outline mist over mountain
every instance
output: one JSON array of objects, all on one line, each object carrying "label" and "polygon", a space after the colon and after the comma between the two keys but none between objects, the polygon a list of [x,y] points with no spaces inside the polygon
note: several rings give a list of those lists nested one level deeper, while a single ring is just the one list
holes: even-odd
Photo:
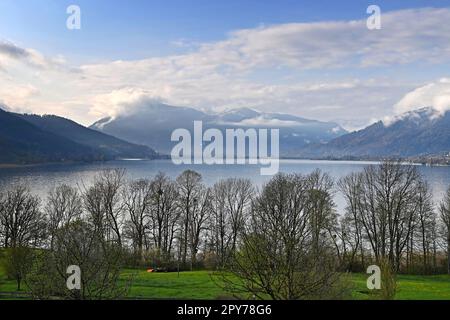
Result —
[{"label": "mist over mountain", "polygon": [[0,109],[0,163],[20,164],[69,161],[90,161],[126,158],[141,158],[152,159],[160,156],[153,148],[164,154],[168,154],[176,143],[170,140],[172,132],[179,128],[188,129],[193,136],[193,121],[203,121],[203,129],[216,128],[223,132],[227,129],[276,128],[280,129],[280,156],[317,159],[332,158],[336,159],[357,158],[408,157],[449,154],[450,150],[450,112],[438,111],[430,107],[408,112],[386,121],[379,121],[361,130],[348,133],[336,123],[310,120],[288,114],[266,113],[247,108],[236,109],[220,113],[213,114],[186,107],[176,107],[158,103],[153,103],[132,114],[102,119],[88,128],[68,119],[51,115],[44,116],[14,113]]},{"label": "mist over mountain", "polygon": [[161,153],[169,154],[176,143],[171,141],[171,135],[174,130],[180,128],[188,129],[192,134],[194,121],[203,121],[203,129],[216,128],[223,132],[227,129],[235,129],[239,128],[246,129],[251,128],[260,129],[265,128],[269,129],[274,128],[280,129],[280,155],[284,157],[297,156],[302,148],[310,144],[325,143],[348,132],[337,124],[332,122],[322,122],[314,120],[310,120],[288,114],[266,113],[247,108],[234,109],[223,113],[210,114],[192,108],[171,106],[160,103],[150,103],[138,111],[127,115],[120,115],[114,118],[103,118],[89,127],[135,143],[151,146]]},{"label": "mist over mountain", "polygon": [[371,158],[386,157],[407,157],[448,154],[450,151],[450,112],[441,113],[430,107],[426,107],[413,111],[407,112],[388,121],[379,121],[361,130],[350,133],[334,139],[327,143],[308,147],[302,152],[301,156],[311,158],[326,158],[367,157]]}]

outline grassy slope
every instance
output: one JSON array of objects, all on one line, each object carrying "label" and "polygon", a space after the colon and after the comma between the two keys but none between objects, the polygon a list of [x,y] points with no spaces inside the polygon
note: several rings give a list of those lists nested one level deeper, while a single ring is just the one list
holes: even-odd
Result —
[{"label": "grassy slope", "polygon": [[[177,273],[148,273],[144,271],[125,270],[124,275],[124,279],[128,279],[132,276],[134,280],[128,297],[136,299],[214,299],[229,296],[211,280],[210,273],[206,271],[188,272],[181,272],[179,278]],[[431,276],[422,276],[398,275],[398,285],[397,299],[433,299],[450,300],[450,276],[445,275]],[[363,274],[352,274],[352,282],[354,286],[353,295],[354,299],[369,299],[366,283],[367,276]],[[0,292],[14,292],[16,288],[15,281],[7,280],[0,266]],[[0,296],[0,300],[6,297]]]}]

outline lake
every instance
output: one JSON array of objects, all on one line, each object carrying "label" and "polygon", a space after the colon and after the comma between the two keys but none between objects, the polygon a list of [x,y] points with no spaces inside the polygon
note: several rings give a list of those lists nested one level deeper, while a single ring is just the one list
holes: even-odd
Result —
[{"label": "lake", "polygon": [[[174,178],[187,169],[195,170],[202,174],[205,184],[210,185],[221,179],[232,177],[247,178],[260,187],[272,177],[260,175],[260,165],[175,165],[169,160],[156,160],[152,161],[140,160],[121,160],[101,163],[81,164],[52,164],[35,166],[8,168],[0,168],[0,188],[22,181],[28,183],[34,193],[44,197],[50,189],[59,184],[63,183],[75,186],[89,185],[97,172],[106,168],[125,168],[129,179],[150,178],[161,171]],[[333,178],[338,179],[352,172],[362,171],[365,166],[377,163],[373,162],[351,161],[326,161],[304,160],[280,160],[280,172],[308,174],[317,168],[329,173]],[[438,166],[434,167],[426,166],[418,166],[419,171],[429,183],[432,188],[435,202],[439,203],[450,183],[450,167]],[[335,200],[339,212],[343,211],[345,204],[341,195],[336,194]]]}]

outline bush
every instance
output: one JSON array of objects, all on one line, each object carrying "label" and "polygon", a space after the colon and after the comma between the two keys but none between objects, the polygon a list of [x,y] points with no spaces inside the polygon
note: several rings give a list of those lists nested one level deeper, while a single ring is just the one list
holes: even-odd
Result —
[{"label": "bush", "polygon": [[380,262],[381,276],[381,288],[379,292],[379,297],[383,300],[393,300],[395,297],[397,289],[395,268],[392,265],[387,258],[383,258]]},{"label": "bush", "polygon": [[18,247],[14,248],[10,248],[5,250],[4,257],[2,260],[2,266],[8,278],[17,281],[17,291],[21,291],[21,286],[22,282],[30,271],[33,264],[35,258],[35,254],[34,250],[29,248],[23,247]]},{"label": "bush", "polygon": [[[126,296],[129,283],[124,285],[119,282],[120,273],[123,263],[123,252],[121,248],[112,243],[105,242],[90,224],[82,221],[75,221],[60,229],[56,234],[54,241],[54,249],[39,256],[34,263],[31,274],[27,278],[27,283],[34,298],[42,299],[57,298],[91,300],[120,298]],[[81,272],[81,290],[70,290],[65,286],[68,277],[67,268],[72,265],[80,266]]]}]

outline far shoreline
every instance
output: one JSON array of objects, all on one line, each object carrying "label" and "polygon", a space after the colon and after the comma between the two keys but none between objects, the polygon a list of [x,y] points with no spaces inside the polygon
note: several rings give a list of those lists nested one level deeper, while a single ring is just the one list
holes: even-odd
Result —
[{"label": "far shoreline", "polygon": [[113,161],[145,161],[164,160],[168,160],[168,158],[162,157],[159,158],[149,159],[142,158],[144,159],[113,159],[109,160],[87,161],[71,161],[49,162],[45,162],[25,164],[4,163],[0,163],[0,169],[7,169],[20,168],[35,167],[53,165],[66,165],[81,164],[79,165],[85,164],[89,165],[90,164],[103,163],[107,163]]},{"label": "far shoreline", "polygon": [[[169,161],[170,157],[166,156],[162,156],[158,158],[148,159],[124,158],[107,160],[101,161],[75,161],[53,162],[32,163],[28,164],[0,163],[0,169],[32,168],[36,167],[54,165],[72,165],[76,164],[81,165],[85,164],[88,165],[99,163],[107,163],[115,161],[150,161],[165,160]],[[316,159],[310,158],[282,157],[278,160],[283,161],[303,161],[326,162],[364,162],[370,164],[375,164],[380,163],[384,161],[394,161],[394,159],[335,159],[327,158],[329,159],[319,158]],[[450,164],[440,163],[425,163],[410,161],[406,159],[397,159],[401,164],[408,165],[424,166],[435,167],[449,167]]]}]

